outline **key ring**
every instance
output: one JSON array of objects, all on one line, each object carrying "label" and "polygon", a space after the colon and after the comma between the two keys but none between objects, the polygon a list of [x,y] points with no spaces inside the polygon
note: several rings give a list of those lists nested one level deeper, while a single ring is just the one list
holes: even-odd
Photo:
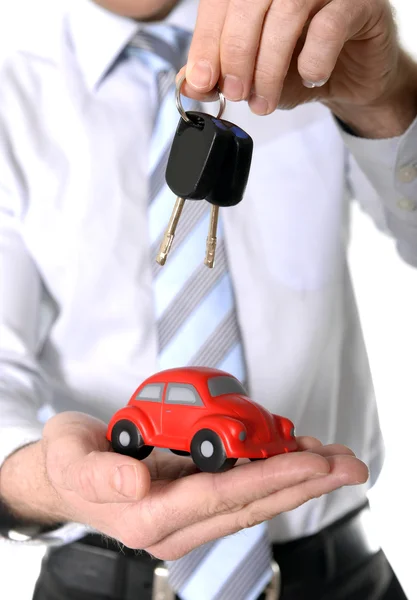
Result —
[{"label": "key ring", "polygon": [[[181,92],[182,86],[187,76],[183,75],[178,81],[176,85],[176,105],[179,112],[183,120],[187,123],[194,124],[189,118],[186,113],[183,107],[181,100]],[[219,88],[218,90],[220,106],[219,112],[216,118],[220,119],[222,116],[226,107],[226,100]]]}]

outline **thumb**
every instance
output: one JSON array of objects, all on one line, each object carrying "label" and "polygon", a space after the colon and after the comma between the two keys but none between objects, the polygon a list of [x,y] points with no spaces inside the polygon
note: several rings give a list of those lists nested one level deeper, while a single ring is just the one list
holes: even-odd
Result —
[{"label": "thumb", "polygon": [[145,464],[133,458],[119,455],[111,452],[92,451],[74,462],[70,462],[62,473],[60,487],[74,492],[88,502],[99,503],[137,502],[144,498],[149,492],[151,480],[149,471]]},{"label": "thumb", "polygon": [[[186,81],[185,79],[181,87],[181,94],[195,100],[199,102],[213,102],[218,100],[219,96],[217,86],[209,92],[201,93],[199,92]],[[176,77],[176,82],[177,86],[182,77],[186,75],[186,66],[184,66],[179,72]]]},{"label": "thumb", "polygon": [[100,421],[81,413],[71,412],[58,415],[50,420],[44,428],[44,438],[47,476],[59,493],[65,490],[73,492],[85,500],[93,503],[132,502],[141,500],[149,492],[151,480],[149,471],[145,464],[133,458],[110,452],[110,445],[106,439],[106,425]]}]

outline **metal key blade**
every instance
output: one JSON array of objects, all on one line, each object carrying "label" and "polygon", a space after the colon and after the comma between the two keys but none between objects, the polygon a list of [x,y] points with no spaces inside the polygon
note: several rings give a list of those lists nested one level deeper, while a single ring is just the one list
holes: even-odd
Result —
[{"label": "metal key blade", "polygon": [[185,204],[185,198],[177,197],[173,211],[166,231],[162,242],[160,248],[160,250],[156,259],[157,263],[162,266],[165,264],[168,255],[171,249],[177,227]]},{"label": "metal key blade", "polygon": [[217,241],[217,232],[219,213],[219,206],[213,204],[211,207],[209,231],[206,244],[206,254],[204,263],[208,268],[213,268],[215,263],[215,257]]}]

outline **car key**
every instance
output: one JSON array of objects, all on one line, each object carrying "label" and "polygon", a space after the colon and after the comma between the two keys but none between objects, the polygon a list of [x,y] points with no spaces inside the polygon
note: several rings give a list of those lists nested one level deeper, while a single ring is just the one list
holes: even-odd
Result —
[{"label": "car key", "polygon": [[246,188],[249,176],[251,166],[253,151],[253,140],[247,133],[237,126],[223,119],[219,125],[228,129],[232,137],[233,143],[230,147],[224,159],[223,165],[218,177],[214,184],[210,193],[206,196],[206,200],[211,203],[223,207],[229,207],[237,205],[243,198]]},{"label": "car key", "polygon": [[166,170],[166,180],[169,187],[178,196],[156,260],[161,266],[165,263],[173,242],[175,234],[186,200],[201,200],[206,199],[212,204],[209,229],[206,245],[205,264],[210,268],[214,267],[219,211],[219,206],[233,206],[242,200],[246,186],[251,163],[253,144],[252,139],[242,130],[233,124],[220,118],[225,106],[225,99],[219,91],[221,106],[218,117],[196,112],[185,112],[180,101],[180,92],[184,77],[177,84],[177,105],[181,118],[175,134]]},{"label": "car key", "polygon": [[206,254],[204,263],[208,268],[213,268],[215,263],[215,257],[217,242],[217,231],[218,225],[219,211],[220,207],[218,205],[212,204],[210,214],[209,230],[207,239],[206,244]]},{"label": "car key", "polygon": [[185,198],[177,197],[172,214],[171,215],[169,223],[163,239],[161,243],[160,249],[156,260],[162,267],[165,263],[168,255],[171,249],[174,240],[175,234],[185,203]]},{"label": "car key", "polygon": [[205,265],[210,268],[214,268],[216,247],[217,241],[217,229],[219,214],[219,206],[233,206],[239,203],[243,198],[249,176],[253,151],[253,140],[248,134],[234,124],[227,121],[223,120],[220,125],[229,129],[233,136],[233,144],[226,155],[220,174],[211,192],[205,199],[212,204],[211,209],[209,232],[206,244],[206,250]]},{"label": "car key", "polygon": [[196,112],[187,113],[188,123],[181,117],[176,131],[168,160],[166,172],[166,181],[171,190],[176,194],[177,198],[172,214],[157,257],[157,262],[161,265],[165,264],[175,236],[175,232],[186,200],[204,200],[209,193],[221,167],[231,141],[230,133],[218,125],[210,115]]},{"label": "car key", "polygon": [[249,135],[232,123],[201,113],[187,113],[192,119],[188,124],[181,118],[172,146],[166,172],[166,180],[171,190],[178,195],[157,259],[160,265],[165,264],[186,199],[195,200],[205,199],[212,204],[209,231],[207,239],[205,265],[213,269],[217,239],[216,233],[219,215],[219,206],[234,206],[242,200],[245,191],[250,169],[253,149],[253,142]]},{"label": "car key", "polygon": [[227,151],[231,149],[232,136],[231,131],[223,126],[222,121],[207,114],[193,111],[186,113],[190,121],[186,122],[181,117],[172,144],[166,170],[166,182],[176,196],[191,200],[203,200],[208,196],[223,164]]}]

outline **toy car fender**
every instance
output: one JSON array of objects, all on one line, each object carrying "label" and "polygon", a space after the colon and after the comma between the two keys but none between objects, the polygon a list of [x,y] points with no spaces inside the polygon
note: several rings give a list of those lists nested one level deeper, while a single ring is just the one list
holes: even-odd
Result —
[{"label": "toy car fender", "polygon": [[240,420],[230,417],[222,415],[210,415],[210,417],[200,419],[195,425],[196,425],[191,431],[191,440],[200,431],[204,429],[211,430],[219,436],[224,446],[226,452],[228,456],[234,456],[236,451],[238,450],[242,453],[242,443],[246,440],[247,434],[247,430],[244,424]]}]

